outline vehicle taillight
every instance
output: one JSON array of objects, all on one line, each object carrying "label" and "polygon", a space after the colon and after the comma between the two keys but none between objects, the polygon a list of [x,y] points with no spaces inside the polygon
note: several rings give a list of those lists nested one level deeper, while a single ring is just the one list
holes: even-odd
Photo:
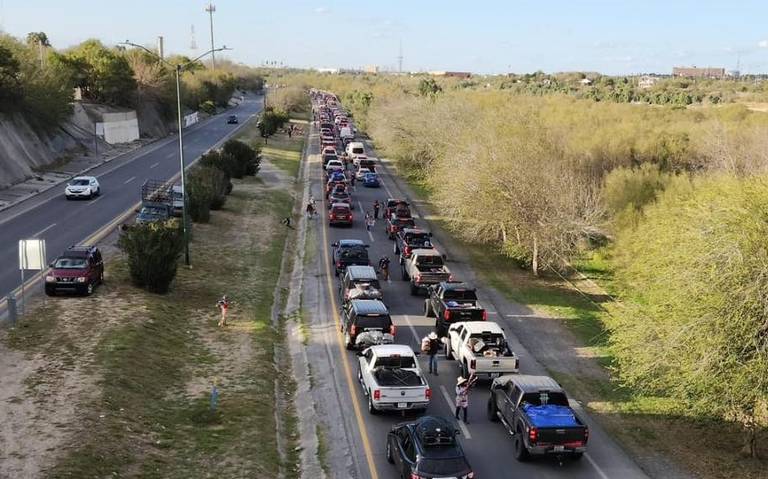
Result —
[{"label": "vehicle taillight", "polygon": [[444,320],[446,321],[450,321],[451,315],[451,311],[449,310],[445,310],[444,313]]},{"label": "vehicle taillight", "polygon": [[418,274],[414,277],[414,281],[418,283],[419,282],[421,281],[421,276],[422,275]]},{"label": "vehicle taillight", "polygon": [[335,220],[336,219],[336,215],[335,213],[331,213],[330,218]]},{"label": "vehicle taillight", "polygon": [[536,427],[532,427],[528,430],[529,440],[531,444],[535,444],[538,440],[538,430]]},{"label": "vehicle taillight", "polygon": [[485,321],[487,321],[488,317],[488,313],[487,310],[483,310],[482,316],[482,320]]},{"label": "vehicle taillight", "polygon": [[396,332],[396,327],[394,324],[390,326],[390,334],[393,336],[395,336]]},{"label": "vehicle taillight", "polygon": [[410,477],[410,479],[426,479],[426,478],[415,473],[412,473]]},{"label": "vehicle taillight", "polygon": [[339,260],[336,264],[336,265],[339,269],[342,265],[342,264]]},{"label": "vehicle taillight", "polygon": [[432,395],[432,391],[431,388],[426,388],[425,393],[425,398],[427,399],[431,399]]},{"label": "vehicle taillight", "polygon": [[406,257],[410,255],[411,249],[409,246],[405,246],[403,253]]},{"label": "vehicle taillight", "polygon": [[351,336],[355,336],[356,335],[356,331],[357,327],[354,325],[353,324],[350,328],[350,334]]},{"label": "vehicle taillight", "polygon": [[454,276],[451,274],[450,274],[448,279],[449,283],[450,281],[454,281]]},{"label": "vehicle taillight", "polygon": [[376,389],[376,390],[373,391],[373,399],[376,400],[380,400],[381,398],[381,390]]},{"label": "vehicle taillight", "polygon": [[474,370],[475,368],[476,370],[476,360],[474,359],[473,358],[470,362],[470,369]]}]

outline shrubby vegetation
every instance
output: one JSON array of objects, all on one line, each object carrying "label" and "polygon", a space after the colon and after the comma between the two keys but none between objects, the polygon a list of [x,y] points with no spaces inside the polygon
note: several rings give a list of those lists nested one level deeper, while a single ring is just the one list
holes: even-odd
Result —
[{"label": "shrubby vegetation", "polygon": [[177,263],[183,249],[183,234],[178,220],[174,219],[168,221],[133,225],[124,230],[120,236],[118,244],[121,249],[128,257],[128,264],[131,279],[134,285],[153,293],[164,294],[168,291],[177,271]]},{"label": "shrubby vegetation", "polygon": [[268,105],[265,109],[258,123],[258,128],[262,137],[267,141],[267,138],[275,134],[285,123],[289,121],[289,115],[285,112],[274,108]]}]

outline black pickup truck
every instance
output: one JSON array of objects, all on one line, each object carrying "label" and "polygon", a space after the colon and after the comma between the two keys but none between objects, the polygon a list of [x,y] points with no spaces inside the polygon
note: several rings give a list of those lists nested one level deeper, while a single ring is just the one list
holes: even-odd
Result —
[{"label": "black pickup truck", "polygon": [[428,249],[433,247],[431,241],[432,233],[418,228],[403,228],[396,233],[394,240],[393,253],[399,255],[399,261],[401,265],[410,257],[411,253],[414,249]]},{"label": "black pickup truck", "polygon": [[425,301],[424,313],[426,317],[436,317],[435,325],[438,335],[442,337],[446,335],[450,325],[456,322],[477,321],[487,321],[487,312],[477,301],[476,289],[463,282],[441,282],[428,288],[429,297]]},{"label": "black pickup truck", "polygon": [[525,461],[534,455],[553,455],[561,458],[567,456],[577,460],[581,458],[586,450],[589,434],[587,425],[570,407],[567,396],[559,384],[550,377],[545,376],[515,375],[502,376],[494,380],[491,387],[487,408],[488,419],[492,421],[501,421],[514,440],[513,450],[515,458],[519,461]]}]

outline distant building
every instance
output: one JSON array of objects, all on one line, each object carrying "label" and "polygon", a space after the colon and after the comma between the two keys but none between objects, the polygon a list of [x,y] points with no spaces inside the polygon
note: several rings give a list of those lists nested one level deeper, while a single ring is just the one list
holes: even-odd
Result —
[{"label": "distant building", "polygon": [[650,76],[646,75],[641,77],[638,82],[638,87],[643,89],[647,89],[652,87],[659,81],[660,77]]},{"label": "distant building", "polygon": [[581,84],[586,86],[587,85],[591,85],[593,81],[588,78],[584,78],[580,80],[580,82]]},{"label": "distant building", "polygon": [[720,79],[725,77],[725,68],[709,68],[687,67],[673,67],[673,76],[677,77],[692,78],[703,78]]},{"label": "distant building", "polygon": [[441,76],[468,79],[472,76],[470,72],[460,72],[440,71],[433,71],[428,73],[433,76]]},{"label": "distant building", "polygon": [[378,74],[379,72],[379,67],[376,65],[369,65],[364,68],[364,72],[368,74]]},{"label": "distant building", "polygon": [[316,71],[320,73],[338,74],[341,71],[337,68],[317,68]]}]

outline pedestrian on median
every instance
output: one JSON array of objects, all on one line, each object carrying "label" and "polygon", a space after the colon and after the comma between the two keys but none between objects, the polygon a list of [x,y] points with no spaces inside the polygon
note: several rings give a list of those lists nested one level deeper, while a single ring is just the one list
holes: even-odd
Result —
[{"label": "pedestrian on median", "polygon": [[218,326],[222,327],[226,326],[228,311],[230,304],[227,295],[223,295],[222,298],[217,301],[217,307],[219,308],[221,316],[218,322]]},{"label": "pedestrian on median", "polygon": [[457,377],[457,382],[455,390],[456,396],[456,402],[455,417],[458,421],[460,413],[463,409],[464,424],[469,424],[467,416],[468,412],[469,398],[469,393],[477,378],[472,373],[469,378],[465,378],[462,376]]},{"label": "pedestrian on median", "polygon": [[374,219],[378,219],[379,215],[380,204],[378,200],[375,200],[373,204],[374,215]]},{"label": "pedestrian on median", "polygon": [[429,373],[436,375],[439,375],[437,369],[437,355],[440,349],[441,342],[436,332],[431,332],[422,342],[422,351],[428,355],[429,363]]}]

